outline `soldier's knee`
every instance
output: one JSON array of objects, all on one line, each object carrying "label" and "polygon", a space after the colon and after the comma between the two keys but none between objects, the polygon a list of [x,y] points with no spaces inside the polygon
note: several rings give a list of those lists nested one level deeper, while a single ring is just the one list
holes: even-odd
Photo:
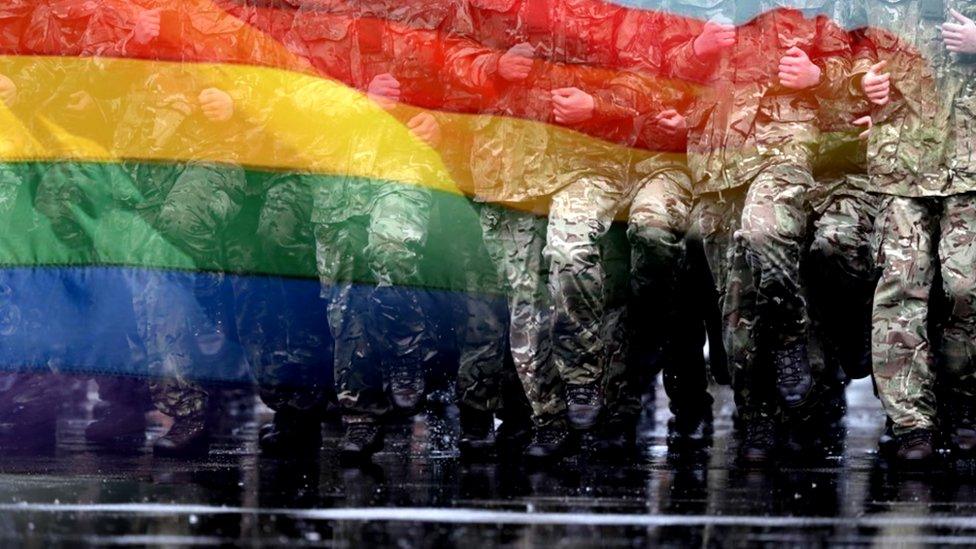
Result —
[{"label": "soldier's knee", "polygon": [[372,272],[379,274],[383,278],[387,278],[395,282],[402,282],[413,279],[416,275],[421,258],[423,239],[418,235],[405,234],[400,239],[391,235],[375,234],[370,236],[369,243],[365,250],[366,261]]},{"label": "soldier's knee", "polygon": [[547,238],[544,254],[554,267],[569,265],[577,265],[582,266],[589,265],[595,262],[599,255],[598,235],[601,233],[598,227],[586,225],[576,225],[569,229],[554,229],[551,225]]},{"label": "soldier's knee", "polygon": [[976,274],[970,268],[965,272],[953,269],[943,269],[943,286],[947,297],[954,303],[960,303],[976,304]]},{"label": "soldier's knee", "polygon": [[633,247],[641,247],[647,249],[672,249],[680,245],[684,239],[679,231],[658,219],[651,223],[646,220],[631,220],[627,231],[628,239]]}]

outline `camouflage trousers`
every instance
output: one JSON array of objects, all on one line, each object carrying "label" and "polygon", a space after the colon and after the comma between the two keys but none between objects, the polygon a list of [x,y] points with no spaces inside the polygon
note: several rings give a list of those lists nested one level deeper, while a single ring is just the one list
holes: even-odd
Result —
[{"label": "camouflage trousers", "polygon": [[432,343],[418,289],[409,285],[419,281],[419,266],[429,224],[431,197],[428,190],[402,187],[391,190],[376,198],[369,216],[356,216],[336,224],[316,224],[314,230],[318,271],[322,285],[322,295],[327,301],[328,321],[334,340],[334,373],[338,403],[347,422],[373,422],[392,408],[385,390],[387,368],[420,369],[426,353],[431,351]]},{"label": "camouflage trousers", "polygon": [[718,298],[722,319],[722,335],[724,347],[728,354],[728,369],[738,414],[743,419],[772,414],[776,405],[774,379],[765,362],[760,360],[757,342],[757,293],[751,268],[747,259],[744,240],[734,237],[740,228],[748,189],[743,186],[726,191],[704,194],[697,197],[693,212],[693,238],[701,241]]},{"label": "camouflage trousers", "polygon": [[949,303],[948,314],[942,335],[945,367],[945,385],[957,402],[972,402],[976,395],[976,193],[967,193],[946,198],[941,223],[941,237],[939,244],[943,289]]},{"label": "camouflage trousers", "polygon": [[522,211],[502,205],[485,204],[480,207],[480,221],[486,249],[496,269],[501,288],[507,298],[507,313],[498,311],[480,318],[470,317],[461,358],[459,385],[462,402],[476,402],[475,394],[486,382],[497,385],[493,393],[501,396],[506,383],[505,353],[510,352],[515,372],[531,407],[534,423],[540,426],[563,422],[566,408],[563,383],[556,370],[551,367],[551,298],[547,287],[548,265],[543,253],[547,224],[546,218],[530,211]]},{"label": "camouflage trousers", "polygon": [[759,344],[765,353],[773,346],[781,346],[805,339],[809,321],[806,301],[801,280],[801,262],[806,250],[807,229],[812,213],[807,194],[814,184],[810,169],[800,163],[789,163],[773,166],[761,172],[749,186],[742,212],[741,229],[735,233],[736,240],[740,242],[751,270],[755,293],[756,320],[762,325],[752,335],[761,341],[746,343],[750,347]]},{"label": "camouflage trousers", "polygon": [[[277,412],[285,410],[315,414],[323,412],[335,398],[331,370],[331,347],[326,326],[319,307],[313,306],[320,300],[318,287],[298,281],[243,276],[232,279],[237,330],[263,402]],[[311,186],[314,182],[301,175],[279,174],[253,185],[261,195],[253,211],[244,211],[231,230],[237,237],[230,242],[229,254],[242,271],[251,272],[256,264],[261,264],[275,272],[315,272],[315,244],[311,221],[312,197]]]},{"label": "camouflage trousers", "polygon": [[879,215],[880,196],[861,191],[843,182],[817,182],[820,187],[834,187],[830,195],[820,204],[815,206],[816,216],[805,270],[810,299],[810,313],[828,365],[831,369],[841,368],[848,378],[855,379],[866,377],[871,374],[871,315],[873,295],[877,280],[872,242],[875,220]]},{"label": "camouflage trousers", "polygon": [[[929,306],[937,265],[936,258],[940,218],[940,199],[927,199],[886,196],[882,198],[880,214],[876,221],[873,243],[879,278],[874,294],[872,318],[872,361],[876,388],[887,415],[893,421],[895,434],[902,434],[912,429],[933,427],[936,415],[934,389],[933,352],[929,336]],[[955,213],[960,197],[946,199],[942,222],[947,223],[955,216],[963,213],[964,207]],[[952,264],[953,258],[947,257],[947,264]]]},{"label": "camouflage trousers", "polygon": [[966,193],[939,199],[883,197],[881,214],[876,225],[875,244],[880,276],[874,297],[872,353],[876,386],[886,412],[893,422],[896,434],[914,429],[933,427],[936,415],[935,380],[932,343],[929,337],[931,291],[939,268],[948,307],[942,337],[945,367],[945,382],[950,398],[966,401],[976,395],[976,369],[972,360],[976,322],[976,276],[973,271],[974,246],[973,237],[976,232],[976,195]]},{"label": "camouflage trousers", "polygon": [[[638,184],[638,189],[631,203],[627,234],[631,249],[630,294],[628,315],[631,356],[624,365],[626,375],[617,375],[608,370],[608,387],[622,385],[611,380],[626,379],[621,395],[627,395],[611,411],[623,416],[640,414],[640,397],[655,375],[663,370],[665,389],[670,399],[670,407],[673,413],[697,412],[713,402],[707,391],[708,380],[702,350],[704,343],[704,324],[694,297],[697,288],[692,274],[686,237],[691,223],[693,199],[689,174],[677,168],[645,174]],[[608,404],[613,400],[612,393],[608,393]]]},{"label": "camouflage trousers", "polygon": [[[151,378],[149,386],[153,401],[159,410],[174,418],[201,418],[208,405],[208,393],[200,382],[205,362],[212,357],[209,338],[220,343],[226,336],[227,320],[218,318],[217,309],[221,308],[224,289],[224,277],[218,273],[202,276],[179,296],[164,295],[163,289],[175,283],[166,273],[148,271],[132,275],[133,304],[146,352]],[[241,167],[201,163],[170,165],[135,165],[130,171],[134,186],[141,191],[143,202],[141,206],[150,225],[158,231],[153,237],[165,239],[187,254],[202,268],[216,269],[224,256],[223,235],[240,210],[245,184],[244,171]]]},{"label": "camouflage trousers", "polygon": [[[506,224],[524,220],[527,227],[531,227],[533,215],[492,204],[475,204],[479,218],[478,226],[484,246],[455,251],[460,255],[468,281],[468,293],[464,296],[463,315],[460,320],[462,330],[458,337],[459,359],[457,390],[459,404],[477,410],[496,413],[501,419],[532,415],[528,401],[512,357],[515,353],[522,357],[531,356],[532,352],[522,349],[517,353],[508,351],[511,329],[526,330],[524,323],[512,327],[509,309],[515,309],[525,302],[532,302],[532,298],[516,297],[505,275],[512,272],[514,266],[505,267],[509,259],[506,250],[519,251],[532,246],[532,238],[525,238],[520,247],[500,241],[503,236],[514,236],[517,240],[524,234],[537,234],[540,241],[544,232],[505,232],[502,227]],[[492,268],[486,269],[476,261],[482,253],[488,259]],[[543,407],[539,407],[538,418],[542,421],[549,419]],[[494,287],[499,293],[489,293]],[[562,400],[557,399],[556,404],[561,406]]]},{"label": "camouflage trousers", "polygon": [[615,216],[627,207],[633,195],[633,181],[614,181],[601,177],[586,177],[556,193],[550,211],[547,241],[544,253],[550,265],[548,285],[553,301],[552,336],[552,362],[566,386],[579,386],[603,383],[608,355],[603,324],[607,314],[607,276],[600,242],[611,230]]}]

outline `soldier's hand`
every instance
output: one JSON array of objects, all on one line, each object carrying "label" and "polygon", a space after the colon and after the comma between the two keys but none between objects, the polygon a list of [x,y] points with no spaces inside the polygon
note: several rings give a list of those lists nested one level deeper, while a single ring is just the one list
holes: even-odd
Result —
[{"label": "soldier's hand", "polygon": [[707,59],[714,57],[735,44],[736,32],[735,26],[729,22],[721,20],[709,20],[704,26],[702,33],[694,40],[693,45],[694,52],[698,57]]},{"label": "soldier's hand", "polygon": [[511,82],[525,80],[529,75],[533,66],[533,62],[534,50],[530,43],[520,43],[510,48],[500,59],[498,65],[498,74],[504,79]]},{"label": "soldier's hand", "polygon": [[388,109],[400,100],[401,88],[399,81],[390,73],[386,73],[375,76],[370,82],[367,89],[367,94],[383,108]]},{"label": "soldier's hand", "polygon": [[788,50],[780,60],[778,76],[781,84],[787,88],[797,90],[807,89],[816,86],[820,82],[822,74],[820,67],[813,63],[803,50],[794,46]]},{"label": "soldier's hand", "polygon": [[942,25],[942,33],[947,48],[950,52],[972,54],[976,53],[976,22],[964,16],[954,9],[950,9],[950,13],[957,23],[949,22]]},{"label": "soldier's hand", "polygon": [[558,123],[569,124],[573,124],[583,122],[592,118],[595,108],[595,99],[589,94],[575,87],[571,87],[552,90],[551,94],[555,118]]},{"label": "soldier's hand", "polygon": [[155,9],[142,11],[138,16],[133,31],[133,40],[137,43],[142,44],[146,44],[159,37],[161,26],[161,9]]},{"label": "soldier's hand", "polygon": [[0,74],[0,99],[7,107],[11,107],[16,100],[17,96],[17,86],[10,78],[4,75]]},{"label": "soldier's hand", "polygon": [[88,92],[84,91],[73,92],[68,98],[69,102],[66,106],[67,110],[78,112],[85,111],[93,105],[94,100]]},{"label": "soldier's hand", "polygon": [[232,97],[224,91],[216,88],[207,88],[201,92],[198,98],[201,109],[205,117],[211,121],[216,122],[225,122],[231,119],[234,113],[234,102]]},{"label": "soldier's hand", "polygon": [[407,126],[414,135],[425,142],[432,147],[436,147],[441,142],[441,130],[440,125],[432,114],[428,113],[421,113],[416,115],[407,122]]},{"label": "soldier's hand", "polygon": [[871,116],[867,115],[857,119],[853,123],[854,125],[859,126],[866,127],[859,135],[860,140],[867,140],[873,128],[873,120]]},{"label": "soldier's hand", "polygon": [[862,79],[862,89],[870,102],[881,107],[890,101],[890,74],[884,71],[887,65],[887,61],[882,61],[872,66]]},{"label": "soldier's hand", "polygon": [[655,124],[665,135],[670,137],[681,136],[687,132],[687,123],[685,118],[677,111],[673,109],[668,109],[658,114],[655,118]]}]

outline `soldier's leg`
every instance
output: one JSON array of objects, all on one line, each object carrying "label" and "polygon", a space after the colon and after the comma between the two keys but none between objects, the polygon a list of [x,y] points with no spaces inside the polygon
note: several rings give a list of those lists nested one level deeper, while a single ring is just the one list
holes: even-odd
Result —
[{"label": "soldier's leg", "polygon": [[[329,403],[335,401],[329,335],[324,323],[315,320],[322,315],[316,306],[318,293],[306,295],[299,284],[267,279],[261,281],[261,288],[235,287],[235,299],[238,312],[238,330],[255,374],[261,398],[276,414],[273,422],[262,434],[260,441],[263,450],[284,453],[294,450],[317,450],[321,441],[320,423]],[[266,265],[279,275],[311,273],[315,268],[315,249],[311,221],[312,196],[308,181],[300,176],[276,176],[269,183],[257,222],[258,253]]]},{"label": "soldier's leg", "polygon": [[834,195],[816,217],[809,253],[809,286],[811,298],[810,305],[830,368],[842,368],[848,378],[855,379],[870,375],[871,303],[876,282],[876,273],[871,248],[874,221],[878,214],[878,196],[865,193],[848,192]]},{"label": "soldier's leg", "polygon": [[943,334],[943,347],[946,379],[940,384],[948,388],[947,397],[951,400],[943,408],[950,411],[948,430],[955,448],[965,453],[976,451],[976,195],[969,193],[946,198],[941,223],[941,239],[939,243],[939,252],[944,290],[949,302],[949,312]]},{"label": "soldier's leg", "polygon": [[[182,356],[167,357],[166,342],[153,334],[163,355],[160,361],[165,376],[155,380],[150,387],[156,406],[176,419],[173,428],[156,442],[155,451],[162,454],[195,453],[206,450],[209,437],[206,424],[207,392],[200,381],[204,370],[212,370],[223,365],[218,363],[226,358],[227,332],[232,321],[226,317],[225,288],[224,277],[216,271],[223,256],[223,231],[240,210],[246,183],[243,169],[236,166],[198,163],[177,166],[178,174],[155,219],[157,229],[161,235],[188,254],[200,267],[214,269],[214,273],[197,276],[192,292],[197,302],[190,306],[195,312],[183,317],[181,325],[165,310],[167,303],[152,303],[150,318],[168,323],[167,327],[147,326],[150,332],[161,330],[174,340],[188,339],[189,356],[183,355],[183,348],[175,352]],[[182,329],[189,334],[175,334]]]},{"label": "soldier's leg", "polygon": [[760,461],[767,458],[774,443],[775,386],[766,366],[759,358],[756,343],[756,289],[741,241],[733,238],[741,223],[746,189],[740,188],[729,192],[713,193],[699,197],[693,215],[694,238],[701,240],[719,297],[722,317],[722,334],[724,346],[727,352],[728,367],[739,423],[744,432],[742,452],[746,459]]},{"label": "soldier's leg", "polygon": [[928,334],[929,301],[935,271],[933,235],[937,221],[935,204],[924,199],[885,197],[875,227],[874,244],[881,277],[874,292],[872,346],[873,368],[877,391],[886,412],[893,425],[894,434],[900,437],[933,428],[935,421],[934,377],[932,367],[932,352]]},{"label": "soldier's leg", "polygon": [[534,428],[533,440],[526,451],[527,457],[544,458],[560,454],[568,448],[569,439],[566,422],[566,406],[563,381],[551,363],[551,298],[547,286],[548,264],[543,254],[546,239],[547,217],[532,211],[524,211],[500,205],[485,205],[481,208],[480,221],[488,254],[497,268],[508,299],[507,345],[525,397],[530,406]]},{"label": "soldier's leg", "polygon": [[663,369],[665,388],[670,399],[670,407],[675,416],[696,423],[709,412],[712,400],[707,391],[707,374],[703,356],[704,324],[692,305],[694,284],[690,283],[685,239],[691,221],[692,199],[690,178],[684,171],[673,170],[657,174],[643,183],[632,203],[628,233],[632,246],[631,301],[632,344],[635,348],[635,366],[644,371],[643,380]]},{"label": "soldier's leg", "polygon": [[390,402],[383,390],[383,367],[377,363],[367,330],[370,314],[369,296],[373,286],[370,275],[362,259],[362,252],[367,242],[367,219],[356,217],[338,224],[315,224],[317,269],[322,282],[322,295],[327,301],[328,319],[334,342],[334,379],[337,398],[345,423],[375,423],[390,410]]},{"label": "soldier's leg", "polygon": [[615,215],[626,206],[628,185],[598,177],[582,179],[556,194],[551,205],[545,254],[550,263],[549,287],[554,306],[552,325],[553,363],[566,385],[567,411],[571,424],[577,429],[588,429],[595,424],[602,409],[602,382],[606,361],[606,349],[601,327],[606,311],[606,275],[599,243],[610,229]]},{"label": "soldier's leg", "polygon": [[601,422],[601,431],[596,441],[596,448],[605,452],[613,452],[618,457],[625,455],[616,452],[630,450],[634,447],[637,426],[642,410],[641,398],[648,385],[647,375],[634,360],[630,350],[633,345],[630,318],[632,312],[629,308],[631,293],[630,283],[631,261],[631,248],[625,224],[616,222],[600,243],[606,277],[605,284],[606,308],[601,327],[601,334],[606,350],[605,369],[603,378],[604,412]]},{"label": "soldier's leg", "polygon": [[399,409],[408,411],[415,410],[425,396],[425,357],[436,349],[434,336],[423,305],[428,301],[420,275],[421,256],[427,240],[431,209],[431,196],[427,190],[404,187],[380,196],[374,205],[368,229],[368,241],[364,251],[368,266],[377,283],[370,298],[371,308],[370,327],[376,349],[383,349],[387,362],[387,381],[393,402]]},{"label": "soldier's leg", "polygon": [[776,382],[782,403],[788,409],[798,409],[811,401],[814,380],[807,349],[807,330],[809,323],[806,300],[800,281],[801,262],[806,246],[806,233],[810,215],[808,192],[813,186],[812,176],[806,166],[785,164],[772,167],[759,174],[750,187],[743,212],[742,229],[735,235],[745,249],[757,291],[757,313],[761,327],[758,334],[763,357],[770,356],[776,372]]},{"label": "soldier's leg", "polygon": [[496,413],[500,414],[505,401],[506,375],[510,372],[514,377],[514,368],[508,360],[507,299],[503,290],[497,266],[491,261],[477,261],[483,253],[487,260],[487,247],[477,246],[473,249],[457,250],[467,282],[466,294],[463,298],[462,329],[458,338],[460,350],[457,384],[457,398],[461,431],[459,446],[462,453],[468,456],[483,454],[493,449],[495,443],[494,418]]}]

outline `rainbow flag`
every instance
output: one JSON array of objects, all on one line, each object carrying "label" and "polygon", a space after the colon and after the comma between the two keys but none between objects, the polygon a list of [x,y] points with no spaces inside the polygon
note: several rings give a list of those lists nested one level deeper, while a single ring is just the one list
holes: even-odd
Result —
[{"label": "rainbow flag", "polygon": [[[328,332],[314,252],[314,225],[357,213],[368,199],[393,186],[426,189],[433,199],[419,279],[391,281],[420,292],[451,335],[459,303],[471,295],[496,295],[502,291],[482,245],[475,204],[490,201],[539,211],[539,202],[594,165],[610,166],[621,178],[646,158],[682,162],[685,143],[642,140],[631,119],[598,116],[584,124],[559,124],[533,90],[569,86],[631,86],[664,105],[687,106],[709,86],[704,80],[668,78],[651,59],[641,59],[641,35],[668,34],[672,40],[691,39],[705,24],[692,13],[655,11],[658,3],[551,0],[566,17],[537,9],[528,24],[559,48],[536,52],[531,85],[502,87],[484,75],[484,66],[505,52],[503,30],[468,29],[462,1],[250,0],[7,0],[0,8],[0,90],[0,128],[0,366],[11,369],[48,367],[87,373],[141,373],[137,340],[145,336],[131,305],[149,293],[192,316],[217,306],[227,317],[217,351],[201,343],[202,355],[218,357],[200,376],[226,380],[246,378],[243,346],[235,330],[259,322],[270,347],[295,323],[320,334],[315,350],[328,365]],[[399,101],[379,100],[368,92],[374,78],[392,72],[399,82]],[[486,127],[526,138],[492,151],[475,147]],[[270,195],[290,184],[296,196],[295,212],[267,211]],[[543,189],[520,189],[517,179],[538,166],[549,166],[553,176],[540,183]],[[264,229],[302,236],[305,248],[262,242]],[[627,39],[598,30],[601,21],[628,22],[639,32]],[[441,138],[427,141],[411,129],[425,116],[437,121]],[[250,316],[234,295],[258,296],[260,314]],[[568,51],[607,52],[590,63],[571,62]],[[161,221],[163,211],[184,207],[176,228]],[[738,9],[739,25],[761,14]],[[216,304],[201,303],[200,287],[208,288]],[[507,1],[470,0],[471,4],[502,7]],[[330,209],[316,208],[317,195],[329,196]],[[444,354],[456,353],[456,344],[444,343]]]}]

